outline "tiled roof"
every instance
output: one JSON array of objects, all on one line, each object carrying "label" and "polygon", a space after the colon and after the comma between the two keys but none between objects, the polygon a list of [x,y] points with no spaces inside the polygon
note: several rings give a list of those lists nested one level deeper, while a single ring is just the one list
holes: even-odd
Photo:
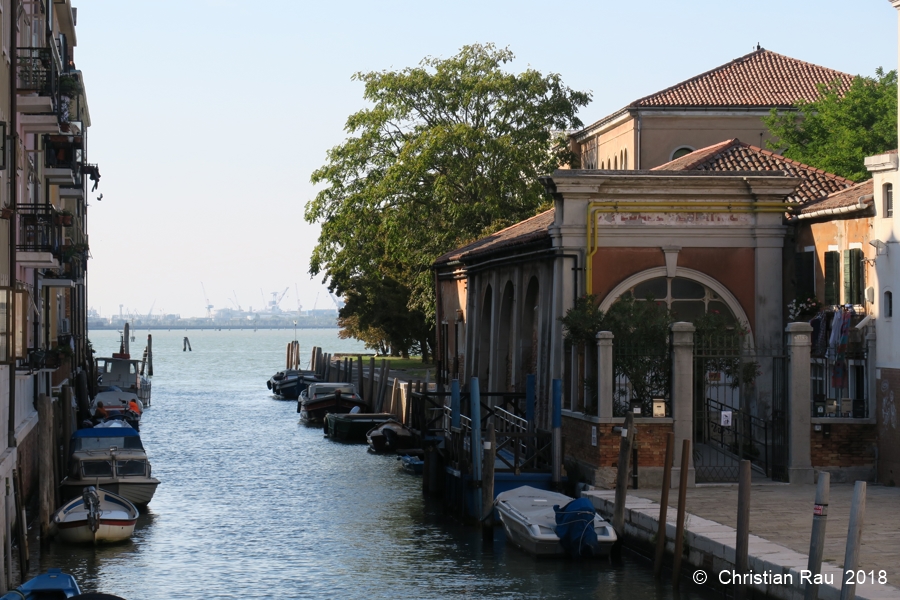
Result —
[{"label": "tiled roof", "polygon": [[760,49],[726,64],[633,102],[632,107],[689,107],[702,106],[783,107],[792,106],[799,100],[813,101],[819,97],[818,86],[840,80],[842,92],[848,89],[854,77],[848,74],[809,63],[763,49]]},{"label": "tiled roof", "polygon": [[737,139],[732,139],[696,151],[653,169],[654,171],[667,170],[673,171],[688,170],[711,171],[780,171],[790,176],[800,178],[801,182],[793,194],[788,197],[789,202],[805,203],[824,197],[854,185],[852,181],[847,179],[790,159],[767,150],[744,143]]},{"label": "tiled roof", "polygon": [[855,212],[851,210],[857,207],[861,210],[867,208],[873,204],[873,198],[864,198],[861,206],[860,201],[861,197],[870,196],[874,193],[874,181],[870,179],[863,182],[817,200],[811,201],[804,205],[800,211],[800,215],[818,216],[818,212],[826,215],[825,211],[835,211],[834,215],[840,209],[846,209],[839,212]]},{"label": "tiled roof", "polygon": [[842,93],[848,89],[855,76],[812,64],[760,48],[760,49],[665,89],[636,100],[624,108],[592,124],[574,135],[578,136],[594,128],[605,124],[624,114],[628,109],[645,108],[686,108],[733,107],[767,109],[775,107],[784,108],[794,106],[799,100],[814,101],[819,97],[818,86],[840,80]]},{"label": "tiled roof", "polygon": [[548,228],[553,224],[555,216],[555,209],[551,209],[480,239],[446,253],[435,260],[435,265],[464,260],[516,246],[519,246],[544,239],[550,240]]}]

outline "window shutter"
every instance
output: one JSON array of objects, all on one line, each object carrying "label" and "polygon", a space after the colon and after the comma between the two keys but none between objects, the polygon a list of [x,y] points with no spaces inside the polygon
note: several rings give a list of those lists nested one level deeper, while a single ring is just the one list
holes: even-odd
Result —
[{"label": "window shutter", "polygon": [[851,294],[848,302],[857,305],[863,304],[864,300],[864,286],[865,288],[864,277],[863,254],[862,249],[851,249],[850,254],[851,266],[850,264],[851,278]]},{"label": "window shutter", "polygon": [[840,303],[838,286],[839,272],[839,253],[835,251],[825,252],[825,289],[824,300],[826,305],[835,305]]},{"label": "window shutter", "polygon": [[844,290],[843,291],[844,302],[849,303],[853,302],[853,298],[852,294],[853,290],[852,285],[852,250],[843,250],[843,279],[844,277],[843,286]]},{"label": "window shutter", "polygon": [[809,297],[815,296],[816,291],[814,277],[815,252],[799,252],[795,254],[795,267],[796,297],[800,299],[805,299]]}]

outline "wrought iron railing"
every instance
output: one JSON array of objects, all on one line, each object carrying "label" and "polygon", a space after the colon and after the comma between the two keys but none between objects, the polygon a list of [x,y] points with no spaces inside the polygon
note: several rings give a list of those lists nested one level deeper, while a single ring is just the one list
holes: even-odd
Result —
[{"label": "wrought iron railing", "polygon": [[17,52],[17,89],[22,90],[36,91],[40,96],[50,96],[55,100],[58,88],[58,74],[51,48],[45,47],[18,47]]},{"label": "wrought iron railing", "polygon": [[766,420],[758,418],[730,406],[707,398],[704,418],[700,419],[702,429],[697,439],[733,460],[718,461],[718,464],[705,465],[721,472],[712,474],[705,481],[736,481],[739,460],[749,460],[768,475],[770,464],[770,424]]},{"label": "wrought iron railing", "polygon": [[52,205],[40,203],[22,203],[16,205],[18,216],[19,225],[16,248],[19,252],[50,252],[54,254],[59,254],[62,237],[62,227],[58,212]]}]

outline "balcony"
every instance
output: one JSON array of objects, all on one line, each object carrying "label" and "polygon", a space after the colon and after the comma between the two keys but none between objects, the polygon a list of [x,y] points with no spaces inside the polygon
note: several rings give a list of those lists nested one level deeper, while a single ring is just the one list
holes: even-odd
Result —
[{"label": "balcony", "polygon": [[64,185],[71,186],[75,184],[75,174],[80,173],[83,154],[83,137],[79,135],[44,135],[45,173],[49,183],[57,185]]},{"label": "balcony", "polygon": [[59,253],[62,236],[62,228],[60,216],[53,206],[48,204],[35,204],[21,203],[16,205],[18,213],[18,228],[16,250],[18,263],[23,266],[33,268],[59,268],[57,257]]},{"label": "balcony", "polygon": [[17,92],[31,94],[35,93],[39,96],[51,98],[55,97],[58,89],[58,72],[51,49],[47,47],[18,47],[17,52]]}]

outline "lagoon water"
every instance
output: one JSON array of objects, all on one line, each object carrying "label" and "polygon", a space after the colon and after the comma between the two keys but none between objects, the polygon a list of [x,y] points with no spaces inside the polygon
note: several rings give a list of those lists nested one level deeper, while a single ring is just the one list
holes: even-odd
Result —
[{"label": "lagoon water", "polygon": [[[152,405],[142,419],[142,437],[160,486],[129,543],[105,547],[76,547],[55,543],[41,554],[41,570],[56,566],[75,575],[84,591],[102,591],[133,600],[178,599],[423,598],[585,598],[659,600],[674,598],[669,586],[653,582],[650,563],[628,554],[620,564],[599,561],[536,560],[506,545],[502,528],[495,529],[494,544],[483,544],[480,531],[444,517],[439,504],[422,500],[420,480],[399,470],[396,457],[368,455],[365,446],[340,444],[323,438],[321,430],[298,424],[295,402],[275,400],[264,383],[284,363],[285,346],[294,336],[293,330],[176,331],[153,331],[154,368]],[[303,358],[315,344],[331,352],[363,351],[357,341],[337,339],[337,329],[297,330]],[[113,331],[93,331],[88,336],[101,356],[118,350],[119,333]],[[686,581],[679,598],[711,598]],[[148,332],[138,330],[131,354],[140,356]],[[194,350],[183,352],[182,337],[188,336]]]}]

